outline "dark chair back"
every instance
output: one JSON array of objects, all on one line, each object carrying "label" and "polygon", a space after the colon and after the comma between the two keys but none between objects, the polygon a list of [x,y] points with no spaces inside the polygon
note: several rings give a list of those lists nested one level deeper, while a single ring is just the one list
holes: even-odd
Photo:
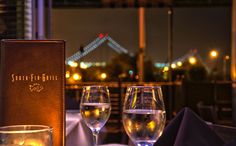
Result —
[{"label": "dark chair back", "polygon": [[216,108],[212,105],[204,105],[202,101],[200,101],[197,105],[198,110],[199,114],[200,117],[204,120],[209,122],[216,123],[218,122],[217,113],[217,112]]}]

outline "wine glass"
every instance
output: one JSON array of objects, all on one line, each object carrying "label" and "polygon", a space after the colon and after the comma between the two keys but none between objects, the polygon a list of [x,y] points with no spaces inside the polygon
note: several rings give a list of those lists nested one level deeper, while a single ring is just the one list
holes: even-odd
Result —
[{"label": "wine glass", "polygon": [[160,86],[132,86],[127,88],[123,110],[122,117],[125,130],[129,137],[136,146],[153,146],[153,145],[161,135],[163,131],[165,124],[166,118],[166,114],[163,99],[161,88]]},{"label": "wine glass", "polygon": [[105,124],[110,116],[111,108],[110,100],[108,87],[99,85],[95,85],[91,86],[84,86],[83,88],[80,106],[80,109],[81,115],[83,119],[86,124],[91,130],[93,134],[95,146],[97,146],[98,142],[98,136],[99,132],[101,129]]},{"label": "wine glass", "polygon": [[3,146],[52,146],[52,135],[53,131],[52,127],[47,126],[43,125],[9,125],[11,126],[6,126],[0,127],[0,145]]}]

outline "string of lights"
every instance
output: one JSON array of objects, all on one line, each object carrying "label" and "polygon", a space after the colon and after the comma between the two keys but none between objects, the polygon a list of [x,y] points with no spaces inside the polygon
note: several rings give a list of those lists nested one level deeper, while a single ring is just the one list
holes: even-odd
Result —
[{"label": "string of lights", "polygon": [[128,53],[128,50],[123,47],[120,45],[115,41],[107,34],[104,36],[103,34],[99,34],[99,36],[93,41],[86,46],[85,45],[84,50],[83,52],[79,51],[75,53],[71,56],[66,59],[66,64],[68,65],[72,62],[78,61],[79,60],[83,57],[85,56],[97,48],[106,41],[109,41],[107,42],[108,46],[109,46],[115,51],[120,54],[123,53]]}]

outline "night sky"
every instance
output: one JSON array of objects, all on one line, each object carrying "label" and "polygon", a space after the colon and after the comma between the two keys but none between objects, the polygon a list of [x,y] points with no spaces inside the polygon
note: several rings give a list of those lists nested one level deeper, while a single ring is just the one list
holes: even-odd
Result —
[{"label": "night sky", "polygon": [[[52,22],[53,39],[62,39],[66,40],[66,56],[68,57],[77,51],[81,44],[85,46],[95,39],[99,33],[107,33],[122,46],[135,54],[138,50],[138,9],[132,8],[125,9],[123,8],[117,8],[113,9],[109,8],[105,8],[101,9],[53,9]],[[177,59],[192,49],[197,49],[199,53],[206,62],[208,59],[208,53],[210,49],[215,48],[219,50],[221,54],[230,54],[231,38],[231,7],[210,7],[196,8],[192,7],[190,8],[174,8],[174,33],[173,40],[174,54],[174,59]],[[146,8],[146,59],[151,59],[155,62],[167,62],[167,37],[168,25],[167,8]],[[112,58],[116,53],[109,48],[105,43],[103,45],[91,53],[82,60],[87,61],[106,61]]]}]

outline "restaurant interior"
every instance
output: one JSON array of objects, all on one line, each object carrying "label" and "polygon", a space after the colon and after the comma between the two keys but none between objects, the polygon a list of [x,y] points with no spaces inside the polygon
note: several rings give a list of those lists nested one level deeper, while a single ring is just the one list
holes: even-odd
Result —
[{"label": "restaurant interior", "polygon": [[[10,145],[43,146],[183,146],[236,146],[236,21],[236,2],[229,0],[0,0],[0,37],[1,41],[0,86],[0,145],[6,146]],[[34,131],[33,127],[43,125]],[[15,129],[14,126],[22,126]]]}]

